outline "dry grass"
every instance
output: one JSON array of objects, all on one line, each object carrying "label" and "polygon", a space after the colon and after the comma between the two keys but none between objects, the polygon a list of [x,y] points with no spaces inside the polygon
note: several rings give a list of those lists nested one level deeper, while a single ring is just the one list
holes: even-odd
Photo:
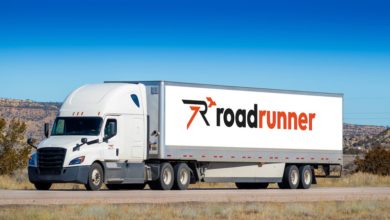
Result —
[{"label": "dry grass", "polygon": [[[327,178],[317,178],[318,184],[313,187],[349,187],[378,186],[390,186],[390,176],[381,176],[365,173],[356,173],[351,175],[347,175],[340,178],[329,179]],[[33,185],[29,182],[26,170],[17,171],[14,175],[8,176],[6,175],[0,176],[0,189],[35,189]],[[190,188],[235,188],[235,183],[197,183],[190,186]],[[54,184],[52,188],[55,189],[66,189],[85,190],[84,186],[80,184]],[[277,184],[271,184],[269,188],[277,188]]]},{"label": "dry grass", "polygon": [[320,187],[356,187],[369,186],[373,187],[386,186],[390,186],[390,176],[383,176],[366,173],[354,173],[356,174],[347,175],[340,178],[328,179],[330,178],[319,178],[317,179],[318,183],[317,186]]},{"label": "dry grass", "polygon": [[[18,170],[12,175],[1,175],[0,178],[0,189],[13,189],[22,190],[35,189],[34,185],[30,183],[28,177],[27,170]],[[79,184],[54,184],[52,188],[55,189],[73,189],[77,190],[81,189],[81,190],[85,189],[83,185]]]},{"label": "dry grass", "polygon": [[21,172],[20,171],[15,174],[10,176],[8,175],[1,175],[0,178],[0,189],[33,189],[34,187],[29,181],[27,176]]},{"label": "dry grass", "polygon": [[78,219],[147,219],[238,219],[300,219],[304,220],[309,219],[390,219],[390,199],[383,201],[360,201],[336,202],[286,203],[195,203],[173,204],[135,204],[113,205],[62,205],[40,206],[16,206],[0,207],[0,219],[57,219],[61,220]]}]

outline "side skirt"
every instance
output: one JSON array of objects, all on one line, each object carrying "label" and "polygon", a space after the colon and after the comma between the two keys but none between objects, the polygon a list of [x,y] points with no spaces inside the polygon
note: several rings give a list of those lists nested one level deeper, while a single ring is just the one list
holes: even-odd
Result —
[{"label": "side skirt", "polygon": [[105,174],[105,183],[118,184],[128,184],[145,183],[146,169],[145,163],[137,163],[115,162],[104,162]]}]

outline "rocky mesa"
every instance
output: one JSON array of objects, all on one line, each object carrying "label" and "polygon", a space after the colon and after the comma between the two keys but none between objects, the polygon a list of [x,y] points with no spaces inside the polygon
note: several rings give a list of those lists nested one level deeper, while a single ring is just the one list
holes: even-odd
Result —
[{"label": "rocky mesa", "polygon": [[26,123],[27,127],[26,137],[31,137],[40,140],[44,138],[43,131],[43,123],[50,123],[52,124],[61,106],[61,103],[51,102],[36,102],[29,100],[24,100],[8,99],[0,98],[0,118],[4,118],[8,121],[14,119],[21,120]]}]

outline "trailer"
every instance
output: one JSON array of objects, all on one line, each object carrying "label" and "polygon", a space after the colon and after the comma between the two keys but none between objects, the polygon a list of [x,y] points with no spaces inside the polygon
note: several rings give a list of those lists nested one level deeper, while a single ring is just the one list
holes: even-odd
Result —
[{"label": "trailer", "polygon": [[316,169],[323,169],[325,177],[330,176],[330,166],[342,166],[343,106],[343,94],[338,94],[224,86],[158,81],[115,81],[82,86],[71,93],[64,102],[50,132],[49,125],[45,123],[45,139],[36,147],[29,138],[28,143],[38,150],[30,156],[28,169],[29,179],[38,190],[48,190],[53,183],[67,182],[84,184],[88,190],[99,190],[104,183],[108,189],[143,189],[146,184],[153,190],[186,190],[190,184],[198,182],[234,182],[239,189],[256,189],[267,188],[270,183],[277,183],[281,189],[306,189],[316,182]]}]

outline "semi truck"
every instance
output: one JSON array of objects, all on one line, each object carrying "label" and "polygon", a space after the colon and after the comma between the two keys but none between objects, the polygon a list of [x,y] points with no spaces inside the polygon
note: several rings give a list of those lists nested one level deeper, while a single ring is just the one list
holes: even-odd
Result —
[{"label": "semi truck", "polygon": [[85,85],[75,90],[65,99],[51,129],[46,122],[44,128],[46,138],[37,147],[30,138],[27,142],[37,150],[29,158],[28,173],[30,182],[34,184],[37,190],[49,190],[53,183],[77,183],[84,184],[87,190],[100,190],[104,183],[109,190],[130,189],[143,189],[147,185],[153,190],[187,190],[190,184],[201,182],[232,182],[240,189],[265,189],[271,183],[277,183],[281,189],[307,189],[317,182],[318,174],[317,169],[322,171],[322,177],[330,177],[330,166],[342,167],[343,105],[343,94],[280,90],[158,81],[113,81],[99,84]]}]

